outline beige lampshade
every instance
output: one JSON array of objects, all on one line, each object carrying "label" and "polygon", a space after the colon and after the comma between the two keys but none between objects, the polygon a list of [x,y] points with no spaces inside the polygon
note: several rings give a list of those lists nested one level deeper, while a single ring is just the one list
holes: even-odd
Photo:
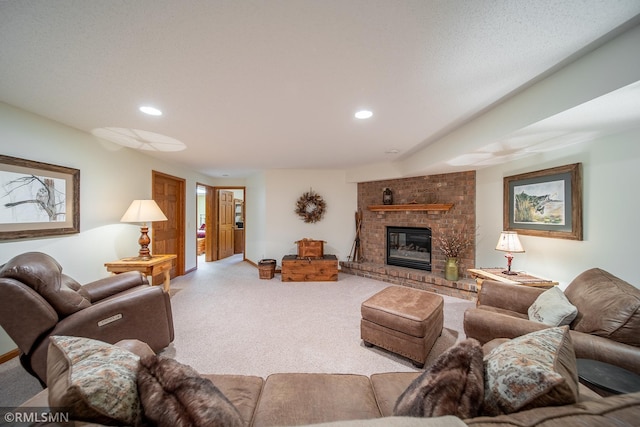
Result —
[{"label": "beige lampshade", "polygon": [[520,253],[525,252],[519,240],[517,233],[513,231],[503,231],[500,236],[497,245],[495,249],[500,251],[516,253]]},{"label": "beige lampshade", "polygon": [[154,200],[134,200],[120,220],[121,222],[132,223],[147,223],[157,221],[164,221],[168,220],[167,218]]}]

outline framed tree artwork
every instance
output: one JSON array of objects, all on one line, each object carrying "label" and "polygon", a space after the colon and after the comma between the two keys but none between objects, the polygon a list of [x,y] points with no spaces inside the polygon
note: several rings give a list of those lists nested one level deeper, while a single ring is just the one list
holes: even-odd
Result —
[{"label": "framed tree artwork", "polygon": [[76,169],[28,160],[0,155],[0,240],[20,239],[79,233],[80,217],[80,171]]},{"label": "framed tree artwork", "polygon": [[576,240],[583,240],[582,207],[582,170],[581,163],[567,165],[511,176],[504,178],[503,226],[505,231],[515,231],[519,234]]}]

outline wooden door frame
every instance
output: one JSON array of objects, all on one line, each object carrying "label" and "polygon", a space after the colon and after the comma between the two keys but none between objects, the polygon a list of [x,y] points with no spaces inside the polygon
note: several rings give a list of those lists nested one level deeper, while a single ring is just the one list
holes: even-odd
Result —
[{"label": "wooden door frame", "polygon": [[218,259],[216,247],[217,245],[217,234],[218,230],[217,223],[217,191],[215,187],[207,186],[206,185],[205,208],[206,237],[205,244],[205,259],[207,262],[214,261]]},{"label": "wooden door frame", "polygon": [[[212,249],[217,247],[217,238],[219,229],[218,224],[218,211],[219,205],[218,190],[242,190],[243,192],[245,219],[243,238],[245,241],[243,246],[245,249],[243,252],[243,260],[246,260],[246,198],[247,200],[246,186],[215,186],[207,188],[207,215],[206,213],[207,223],[206,227],[209,231],[210,224],[213,230],[211,239],[207,239],[207,244],[210,240],[212,245],[211,252],[211,259],[209,259],[209,249],[206,250],[206,261],[214,261],[218,259],[217,252]],[[212,189],[211,199],[212,203],[209,203],[209,188]],[[210,216],[209,213],[210,205],[213,209]],[[209,222],[209,217],[211,220],[211,224]]]},{"label": "wooden door frame", "polygon": [[165,179],[173,180],[175,182],[178,189],[176,213],[178,244],[177,256],[175,266],[175,273],[177,277],[185,274],[185,227],[186,179],[181,178],[157,171],[152,170],[152,180],[151,184],[152,192],[152,198],[156,177],[162,176]]},{"label": "wooden door frame", "polygon": [[[199,223],[198,213],[202,213],[198,211],[198,198],[197,191],[198,187],[203,187],[205,190],[205,200],[204,204],[205,212],[205,218],[204,222],[205,226],[205,261],[214,261],[211,255],[213,251],[213,245],[210,238],[212,226],[212,219],[211,202],[213,201],[212,192],[214,191],[212,186],[200,182],[196,182],[196,224]],[[196,269],[198,264],[197,245],[197,237],[196,240]]]}]

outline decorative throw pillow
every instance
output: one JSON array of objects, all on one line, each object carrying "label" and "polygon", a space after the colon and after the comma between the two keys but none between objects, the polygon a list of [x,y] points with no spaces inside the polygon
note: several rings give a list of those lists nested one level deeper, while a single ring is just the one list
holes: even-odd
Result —
[{"label": "decorative throw pillow", "polygon": [[48,350],[47,369],[47,383],[50,407],[65,408],[72,419],[81,420],[110,425],[139,425],[141,418],[141,408],[136,385],[136,377],[140,357],[127,350],[100,341],[81,337],[51,336]]},{"label": "decorative throw pillow", "polygon": [[482,404],[484,391],[483,378],[483,356],[482,349],[478,341],[474,339],[467,339],[455,345],[438,357],[432,365],[426,369],[424,373],[414,380],[398,399],[394,408],[394,416],[431,417],[453,415],[463,418],[471,418],[477,416]]},{"label": "decorative throw pillow", "polygon": [[494,416],[544,406],[554,406],[575,403],[578,397],[578,381],[576,360],[568,325],[536,331],[513,339],[493,349],[484,359],[485,388],[484,393],[483,415]]},{"label": "decorative throw pillow", "polygon": [[141,357],[138,375],[138,389],[143,408],[145,418],[160,427],[165,426],[206,426],[243,427],[244,423],[237,409],[210,380],[202,377],[192,368],[169,358],[153,355]]},{"label": "decorative throw pillow", "polygon": [[555,286],[540,294],[528,310],[529,321],[530,320],[546,324],[552,326],[558,326],[569,325],[575,318],[578,313],[577,307],[573,306],[559,287]]}]

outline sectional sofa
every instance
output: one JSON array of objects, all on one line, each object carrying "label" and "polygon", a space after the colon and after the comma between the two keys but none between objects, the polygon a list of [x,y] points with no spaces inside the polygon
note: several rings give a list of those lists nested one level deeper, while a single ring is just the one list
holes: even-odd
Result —
[{"label": "sectional sofa", "polygon": [[[564,426],[635,426],[640,418],[640,393],[602,398],[580,384],[578,403],[556,406],[545,406],[504,415],[463,418],[452,416],[440,416],[425,418],[393,416],[395,402],[411,384],[424,375],[419,372],[394,372],[374,374],[370,376],[345,374],[305,373],[281,373],[273,374],[264,379],[260,377],[243,375],[202,375],[197,377],[209,379],[237,410],[240,420],[238,424],[226,423],[208,425],[284,426],[317,424],[331,426],[421,426],[429,427],[464,426]],[[50,393],[65,394],[70,388],[68,384],[53,384],[22,405],[22,409],[45,408],[51,403],[57,405],[70,403],[51,398]],[[117,345],[138,355],[141,361],[154,353],[144,344],[138,341],[125,341]],[[50,354],[49,380],[53,381],[55,377],[65,378],[66,374],[54,366],[69,365],[60,354]],[[154,402],[153,407],[165,410],[175,403],[165,395],[162,401]],[[195,383],[182,387],[190,390],[200,387]],[[175,420],[167,418],[165,425],[178,425]],[[97,417],[104,424],[114,424],[107,419]],[[198,403],[199,398],[193,395],[189,401]],[[161,387],[170,388],[171,378]],[[75,396],[72,404],[76,405],[80,399]],[[95,425],[89,416],[87,425]],[[153,399],[160,399],[159,394],[153,393]],[[491,345],[487,345],[484,351],[491,351]],[[193,421],[190,425],[204,425]],[[80,422],[75,425],[86,425]]]}]

